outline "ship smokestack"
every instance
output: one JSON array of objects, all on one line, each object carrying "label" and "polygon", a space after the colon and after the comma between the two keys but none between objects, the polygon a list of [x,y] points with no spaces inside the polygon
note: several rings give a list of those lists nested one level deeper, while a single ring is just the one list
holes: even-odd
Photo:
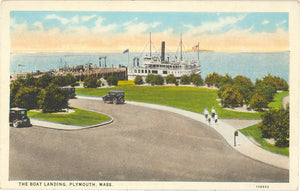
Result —
[{"label": "ship smokestack", "polygon": [[162,41],[161,50],[161,61],[165,61],[165,41]]}]

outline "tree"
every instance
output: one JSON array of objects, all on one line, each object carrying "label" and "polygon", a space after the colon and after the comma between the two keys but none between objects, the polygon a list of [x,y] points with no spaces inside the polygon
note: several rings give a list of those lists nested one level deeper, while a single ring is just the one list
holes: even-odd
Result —
[{"label": "tree", "polygon": [[85,77],[84,82],[84,86],[88,88],[94,88],[98,87],[98,83],[96,82],[98,82],[96,77],[92,75]]},{"label": "tree", "polygon": [[190,84],[190,78],[186,75],[182,75],[180,78],[180,84],[185,84],[183,85],[187,84]]},{"label": "tree", "polygon": [[116,76],[111,75],[111,77],[110,75],[107,79],[107,82],[109,86],[116,85],[118,85],[118,81],[116,77]]},{"label": "tree", "polygon": [[282,90],[287,91],[289,88],[289,86],[285,80],[279,77],[273,76],[272,76],[269,74],[263,78],[262,82],[266,84],[275,88],[275,90]]},{"label": "tree", "polygon": [[190,77],[190,81],[196,86],[203,85],[203,79],[202,79],[200,74],[191,74]]},{"label": "tree", "polygon": [[73,74],[72,73],[68,73],[67,75],[66,73],[66,83],[67,85],[71,85],[73,88],[75,86],[76,80]]},{"label": "tree", "polygon": [[137,85],[143,84],[143,80],[141,76],[140,75],[136,75],[135,80],[134,78],[134,83]]},{"label": "tree", "polygon": [[154,76],[153,74],[148,74],[146,77],[145,81],[147,82],[145,83],[151,84],[152,80],[153,80]]},{"label": "tree", "polygon": [[229,85],[233,85],[233,83],[234,83],[232,78],[227,74],[229,73],[226,73],[225,76],[221,76],[218,84],[218,87],[222,87],[221,88],[225,85],[228,84]]},{"label": "tree", "polygon": [[256,94],[255,92],[251,98],[250,103],[250,107],[257,111],[261,111],[264,109],[262,108],[267,108],[268,106],[268,101],[265,96],[263,92],[256,92]]},{"label": "tree", "polygon": [[235,107],[242,106],[243,104],[243,97],[236,85],[232,85],[234,86],[227,86],[221,94],[221,102],[224,107]]},{"label": "tree", "polygon": [[53,83],[61,87],[66,86],[67,86],[67,82],[66,77],[61,75],[58,75],[54,77],[52,81]]},{"label": "tree", "polygon": [[262,82],[258,82],[258,80],[255,84],[254,89],[254,93],[258,92],[262,92],[267,100],[269,101],[267,102],[271,102],[272,101],[276,91],[274,87],[268,85]]},{"label": "tree", "polygon": [[167,84],[175,84],[176,82],[176,76],[175,78],[174,74],[170,74],[168,75],[167,75],[165,79]]},{"label": "tree", "polygon": [[237,75],[233,80],[234,84],[236,85],[243,97],[243,101],[244,99],[245,103],[249,103],[250,100],[252,96],[253,86],[254,88],[253,84],[250,79],[246,77],[241,75]]},{"label": "tree", "polygon": [[214,72],[210,74],[205,78],[205,82],[209,88],[211,85],[213,85],[217,86],[219,83],[220,79],[220,75]]},{"label": "tree", "polygon": [[12,82],[10,86],[10,106],[13,107],[17,106],[15,100],[16,95],[21,88],[25,86],[25,80],[21,78],[18,78]]},{"label": "tree", "polygon": [[68,100],[66,92],[59,87],[59,86],[55,84],[51,84],[44,89],[42,89],[38,97],[38,103],[43,112],[55,112],[59,111],[64,108],[66,108],[68,104]]},{"label": "tree", "polygon": [[29,86],[35,86],[36,85],[36,81],[37,81],[33,76],[32,74],[28,73],[27,73],[25,81],[25,84],[24,85],[28,87]]},{"label": "tree", "polygon": [[40,89],[36,87],[33,86],[27,87],[22,86],[19,90],[15,96],[14,104],[13,105],[24,108],[29,109],[38,108],[38,95],[40,91]]},{"label": "tree", "polygon": [[55,78],[48,73],[44,73],[38,80],[38,84],[40,84],[37,86],[44,88],[48,86],[52,81],[52,80]]},{"label": "tree", "polygon": [[153,80],[152,78],[151,84],[158,85],[163,85],[164,83],[164,78],[160,75],[154,75]]},{"label": "tree", "polygon": [[269,111],[265,111],[262,115],[263,120],[262,121],[259,126],[262,132],[263,139],[264,138],[274,138],[276,141],[275,145],[278,146],[289,146],[289,108],[288,106],[286,110],[282,109],[284,108],[270,109]]}]

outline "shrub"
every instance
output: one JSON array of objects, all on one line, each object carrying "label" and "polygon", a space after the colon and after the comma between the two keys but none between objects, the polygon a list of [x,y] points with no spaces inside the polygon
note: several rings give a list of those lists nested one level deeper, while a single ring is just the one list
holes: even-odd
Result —
[{"label": "shrub", "polygon": [[111,77],[110,75],[107,79],[107,82],[109,86],[116,85],[114,86],[118,85],[118,81],[116,77],[116,76],[111,75]]},{"label": "shrub", "polygon": [[164,83],[164,78],[160,75],[154,75],[153,80],[152,78],[151,84],[156,85],[163,85]]},{"label": "shrub", "polygon": [[29,87],[21,87],[15,96],[15,102],[13,105],[24,108],[29,109],[38,108],[38,96],[40,89],[36,88],[38,87],[31,86]]},{"label": "shrub", "polygon": [[222,87],[221,88],[225,86],[226,85],[233,85],[233,80],[226,72],[225,76],[221,76],[218,84],[218,87]]},{"label": "shrub", "polygon": [[67,107],[68,103],[68,100],[66,92],[60,88],[55,84],[50,84],[50,85],[46,87],[47,88],[41,90],[40,94],[38,96],[38,103],[43,112],[55,112],[59,111],[64,108]]},{"label": "shrub", "polygon": [[201,74],[191,74],[190,77],[190,82],[191,82],[196,86],[203,85],[203,80],[200,75]]},{"label": "shrub", "polygon": [[84,87],[90,88],[94,88],[98,87],[98,81],[96,77],[91,75],[89,76],[87,76],[84,80]]},{"label": "shrub", "polygon": [[261,111],[264,109],[262,108],[267,108],[268,104],[268,101],[265,96],[263,92],[256,92],[251,98],[250,103],[250,107],[257,111]]},{"label": "shrub", "polygon": [[135,80],[134,78],[134,83],[137,85],[143,84],[144,83],[142,77],[140,75],[136,75]]},{"label": "shrub", "polygon": [[242,106],[243,104],[243,97],[236,85],[232,85],[234,86],[227,86],[221,94],[221,98],[222,100],[221,102],[224,107],[233,107]]},{"label": "shrub", "polygon": [[169,84],[175,84],[176,80],[176,76],[175,78],[174,74],[170,74],[168,75],[167,75],[165,79],[166,79],[166,83]]},{"label": "shrub", "polygon": [[154,76],[153,74],[148,74],[146,77],[145,81],[147,82],[145,83],[151,84],[152,80],[153,80]]},{"label": "shrub", "polygon": [[219,84],[220,80],[220,75],[214,72],[210,74],[205,78],[205,82],[209,88],[212,84],[213,85],[217,86]]},{"label": "shrub", "polygon": [[190,84],[190,78],[186,75],[182,75],[180,79],[180,84],[186,85],[184,84]]},{"label": "shrub", "polygon": [[269,111],[265,111],[262,116],[263,120],[260,124],[260,128],[262,132],[262,136],[265,138],[274,138],[276,141],[275,145],[278,146],[289,146],[289,108],[288,106],[286,110],[285,110],[281,108],[277,109],[270,109]]}]

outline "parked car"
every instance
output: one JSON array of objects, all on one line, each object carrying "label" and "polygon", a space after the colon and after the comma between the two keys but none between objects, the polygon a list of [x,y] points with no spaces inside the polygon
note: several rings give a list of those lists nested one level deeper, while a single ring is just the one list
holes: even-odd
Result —
[{"label": "parked car", "polygon": [[10,109],[9,118],[9,122],[12,126],[17,128],[20,127],[27,127],[32,126],[30,122],[30,120],[28,116],[27,115],[27,109],[21,108],[12,108]]},{"label": "parked car", "polygon": [[124,103],[125,101],[124,96],[125,98],[125,92],[122,90],[118,90],[112,89],[114,90],[110,90],[107,95],[103,96],[103,100],[106,104],[107,102],[117,104],[121,103]]}]

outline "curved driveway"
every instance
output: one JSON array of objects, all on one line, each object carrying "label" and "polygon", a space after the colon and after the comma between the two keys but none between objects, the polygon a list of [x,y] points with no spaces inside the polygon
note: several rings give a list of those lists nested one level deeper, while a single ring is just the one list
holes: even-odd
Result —
[{"label": "curved driveway", "polygon": [[249,182],[253,181],[270,182],[287,182],[289,178],[288,170],[277,168],[251,159],[234,150],[216,131],[204,124],[177,114],[126,104],[119,105],[107,104],[98,101],[76,99],[70,101],[71,105],[99,111],[110,114],[114,117],[114,122],[106,126],[75,131],[62,131],[36,127],[15,129],[11,127],[10,136],[10,179],[15,180],[157,180],[192,181],[238,181]]}]

